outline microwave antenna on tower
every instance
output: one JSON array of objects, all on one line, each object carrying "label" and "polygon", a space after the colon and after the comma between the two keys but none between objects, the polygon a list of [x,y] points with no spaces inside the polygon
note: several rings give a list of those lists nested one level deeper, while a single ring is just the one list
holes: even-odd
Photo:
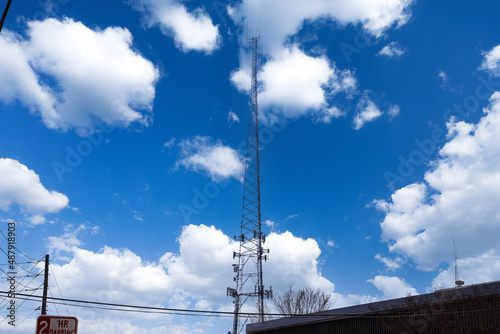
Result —
[{"label": "microwave antenna on tower", "polygon": [[458,287],[460,287],[464,285],[464,281],[459,279],[459,269],[457,263],[457,253],[455,240],[453,240],[453,247],[454,265],[454,271],[455,285]]},{"label": "microwave antenna on tower", "polygon": [[249,38],[248,42],[252,44],[252,73],[251,90],[249,107],[248,131],[246,152],[244,188],[241,226],[241,234],[234,237],[239,243],[239,251],[233,253],[233,259],[237,259],[237,263],[233,265],[235,288],[227,288],[227,295],[233,298],[233,302],[235,306],[234,312],[233,331],[228,333],[235,334],[242,333],[248,318],[243,319],[240,315],[243,305],[249,300],[253,301],[259,321],[264,321],[264,299],[272,298],[272,289],[264,290],[262,263],[268,259],[269,249],[264,249],[265,237],[262,231],[260,200],[259,142],[258,121],[257,80],[258,58],[258,42],[261,36]]}]

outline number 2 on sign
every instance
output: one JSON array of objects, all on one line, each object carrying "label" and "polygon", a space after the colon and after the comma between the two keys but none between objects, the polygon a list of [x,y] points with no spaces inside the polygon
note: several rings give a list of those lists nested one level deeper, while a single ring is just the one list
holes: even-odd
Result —
[{"label": "number 2 on sign", "polygon": [[38,334],[43,334],[43,331],[48,327],[48,323],[47,321],[44,321],[40,322],[41,327],[42,326]]}]

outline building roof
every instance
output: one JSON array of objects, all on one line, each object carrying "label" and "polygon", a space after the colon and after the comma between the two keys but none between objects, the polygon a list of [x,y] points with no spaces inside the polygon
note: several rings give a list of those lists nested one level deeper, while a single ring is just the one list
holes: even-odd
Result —
[{"label": "building roof", "polygon": [[300,316],[288,317],[257,323],[248,324],[246,328],[247,334],[255,333],[268,330],[295,326],[328,321],[363,315],[367,315],[394,310],[410,305],[417,305],[437,303],[445,300],[449,301],[455,299],[467,297],[494,295],[500,294],[500,280],[492,282],[438,290],[431,293],[377,302],[346,307],[319,312]]}]

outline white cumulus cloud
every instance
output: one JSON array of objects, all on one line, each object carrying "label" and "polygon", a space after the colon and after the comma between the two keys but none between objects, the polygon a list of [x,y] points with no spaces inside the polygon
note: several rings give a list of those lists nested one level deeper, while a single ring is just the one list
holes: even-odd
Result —
[{"label": "white cumulus cloud", "polygon": [[[178,249],[164,254],[159,259],[145,260],[130,250],[105,246],[97,251],[86,250],[77,236],[88,228],[81,225],[73,229],[66,229],[62,236],[49,238],[49,249],[53,252],[50,281],[56,276],[62,295],[66,298],[83,299],[93,301],[173,308],[200,309],[230,311],[234,309],[232,299],[226,296],[226,287],[234,287],[232,264],[236,263],[232,253],[238,250],[239,244],[214,226],[198,225],[185,225],[178,239]],[[336,307],[376,301],[376,297],[354,294],[343,295],[334,291],[334,284],[322,275],[319,260],[321,249],[315,240],[296,237],[289,231],[282,233],[271,233],[266,237],[265,247],[270,249],[270,259],[263,264],[265,288],[273,287],[273,291],[278,294],[287,289],[291,284],[298,288],[305,286],[317,288],[331,295]],[[193,323],[187,323],[180,317],[168,317],[151,314],[126,314],[108,311],[76,308],[73,315],[86,318],[86,329],[105,328],[106,333],[120,333],[124,331],[147,333],[212,333],[211,327],[230,326],[230,321],[214,323],[221,320],[208,319]],[[417,293],[401,279],[379,276],[371,280],[389,298],[399,294],[403,297],[408,292]],[[245,306],[252,312],[250,301]],[[248,289],[252,290],[252,283],[248,282]],[[247,271],[254,265],[249,263]]]},{"label": "white cumulus cloud", "polygon": [[229,302],[226,297],[226,287],[231,284],[234,273],[231,266],[233,259],[233,252],[237,249],[235,241],[213,226],[199,225],[189,225],[183,227],[182,235],[178,238],[179,248],[179,253],[167,253],[160,259],[160,263],[165,267],[172,281],[175,297],[183,301],[191,296],[197,299],[204,299],[222,306]]},{"label": "white cumulus cloud", "polygon": [[484,59],[482,63],[481,68],[482,69],[489,72],[493,75],[496,76],[500,76],[500,45],[498,45],[484,55]]},{"label": "white cumulus cloud", "polygon": [[489,278],[500,279],[499,272],[490,268],[497,268],[500,249],[497,237],[500,233],[500,211],[498,203],[500,196],[500,113],[500,92],[495,92],[490,99],[490,105],[484,109],[484,114],[477,124],[456,121],[452,118],[447,124],[447,141],[439,153],[439,157],[432,162],[422,181],[411,184],[393,192],[390,201],[379,201],[376,206],[385,212],[385,218],[381,224],[383,240],[389,243],[389,250],[412,258],[419,268],[425,270],[434,270],[441,262],[450,262],[450,252],[453,234],[464,262],[470,264],[468,271],[477,273],[468,277],[470,283],[477,283],[481,272],[490,272]]},{"label": "white cumulus cloud", "polygon": [[399,277],[383,276],[379,275],[372,279],[368,280],[368,282],[372,283],[377,289],[384,293],[383,300],[399,298],[404,297],[410,295],[418,295],[418,291],[414,288],[403,279],[397,278]]},{"label": "white cumulus cloud", "polygon": [[[261,86],[259,93],[259,104],[263,113],[263,118],[267,119],[276,114],[281,117],[292,118],[308,115],[314,115],[317,121],[329,123],[332,118],[338,118],[344,114],[331,104],[331,99],[336,95],[342,92],[348,95],[354,92],[357,87],[357,81],[349,70],[341,71],[334,66],[325,55],[316,57],[308,55],[297,46],[293,45],[284,49],[278,54],[264,64],[258,75]],[[234,85],[241,91],[249,91],[251,78],[249,69],[242,68],[232,73],[231,79]]]},{"label": "white cumulus cloud", "polygon": [[209,137],[197,136],[191,139],[182,141],[179,145],[181,152],[181,158],[176,162],[176,167],[183,166],[188,169],[198,172],[205,172],[214,181],[221,181],[225,179],[232,178],[242,181],[244,172],[244,158],[235,150],[222,144],[220,140],[216,141]]},{"label": "white cumulus cloud", "polygon": [[132,0],[132,4],[135,9],[143,13],[147,26],[151,27],[158,25],[163,34],[173,37],[177,47],[185,52],[193,50],[196,51],[202,51],[208,54],[212,53],[220,47],[220,36],[218,26],[214,25],[209,15],[203,9],[198,8],[191,12],[189,12],[185,4],[180,1],[174,0]]},{"label": "white cumulus cloud", "polygon": [[0,48],[2,51],[2,56],[0,60],[0,84],[2,88],[0,91],[0,100],[8,104],[18,100],[28,107],[31,112],[40,112],[43,118],[51,125],[55,122],[51,120],[61,120],[54,107],[56,100],[48,86],[40,83],[37,75],[30,65],[29,55],[25,53],[24,43],[21,37],[8,31],[4,30],[0,36]]},{"label": "white cumulus cloud", "polygon": [[334,288],[334,284],[321,275],[318,259],[321,253],[320,247],[316,241],[310,238],[304,239],[295,236],[289,231],[280,234],[272,232],[266,239],[265,246],[270,249],[270,260],[263,264],[263,269],[266,273],[265,283],[274,287],[278,290],[286,289],[291,284],[297,287],[307,286],[320,289],[326,292],[333,292]]},{"label": "white cumulus cloud", "polygon": [[352,24],[362,24],[365,30],[378,37],[394,25],[400,26],[406,23],[410,17],[409,6],[412,0],[381,0],[377,1],[367,0],[343,0],[335,1],[313,0],[307,2],[299,0],[277,0],[273,1],[263,0],[244,0],[238,5],[230,8],[229,12],[236,23],[243,25],[248,22],[250,26],[250,31],[254,31],[253,27],[259,26],[264,38],[262,42],[266,53],[280,52],[281,46],[286,42],[287,38],[296,34],[301,28],[305,21],[313,21],[326,18],[341,25]]},{"label": "white cumulus cloud", "polygon": [[[75,232],[68,231],[60,237],[51,237],[49,247],[58,255],[51,265],[62,293],[65,297],[119,303],[146,305],[161,305],[167,307],[193,308],[197,305],[202,308],[231,310],[232,300],[226,297],[226,289],[233,284],[233,252],[238,250],[238,243],[213,226],[199,225],[188,225],[183,227],[182,232],[178,239],[179,251],[164,254],[159,260],[152,262],[145,261],[128,249],[117,249],[107,246],[96,252],[84,249],[76,236],[84,229],[79,226]],[[284,291],[290,284],[318,288],[328,293],[332,293],[335,285],[321,275],[318,259],[321,253],[318,243],[312,239],[302,239],[289,232],[283,233],[271,233],[266,239],[265,247],[270,247],[272,256],[264,265],[264,282],[267,287],[272,286],[275,291]],[[70,255],[62,258],[59,254],[65,252]],[[356,296],[350,296],[347,300],[356,301]]]},{"label": "white cumulus cloud", "polygon": [[[49,128],[65,130],[75,127],[81,135],[90,132],[101,122],[115,126],[127,126],[136,121],[145,125],[149,124],[153,100],[155,96],[155,85],[159,77],[159,72],[151,62],[132,49],[132,34],[125,28],[109,27],[104,30],[92,30],[81,23],[67,18],[61,21],[54,19],[28,22],[27,39],[8,33],[0,37],[3,56],[0,61],[0,82],[3,87],[10,87],[0,93],[0,99],[8,103],[19,100],[33,112],[40,113],[43,121]],[[52,79],[50,84],[41,79],[44,75]]]},{"label": "white cumulus cloud", "polygon": [[35,172],[19,162],[19,161],[7,158],[0,158],[0,209],[7,212],[13,204],[18,204],[21,208],[34,215],[33,223],[42,223],[46,220],[41,216],[46,213],[55,213],[67,207],[69,201],[68,197],[63,194],[53,190],[48,190],[41,184],[40,177]]},{"label": "white cumulus cloud", "polygon": [[[52,268],[58,280],[60,288],[68,298],[77,297],[83,299],[92,300],[96,298],[101,301],[115,301],[119,303],[157,305],[164,300],[165,296],[172,293],[172,286],[169,278],[160,264],[143,262],[140,257],[127,249],[120,250],[106,246],[98,252],[94,252],[80,248],[75,245],[71,250],[72,256],[70,262],[60,265],[52,264]],[[54,238],[52,245],[56,246]]]},{"label": "white cumulus cloud", "polygon": [[251,73],[249,68],[241,68],[237,70],[236,70],[231,73],[230,78],[231,81],[238,90],[244,92],[248,92],[250,91],[252,78],[251,77]]},{"label": "white cumulus cloud", "polygon": [[[261,31],[262,38],[259,43],[260,47],[259,51],[265,61],[259,74],[260,93],[259,100],[264,121],[281,121],[285,118],[311,117],[314,122],[331,123],[333,119],[343,117],[347,110],[342,110],[333,102],[333,98],[339,99],[336,94],[345,93],[344,99],[350,100],[357,92],[358,84],[353,71],[336,69],[335,64],[325,56],[308,54],[294,38],[306,22],[324,22],[331,21],[341,28],[347,24],[361,25],[368,34],[378,38],[392,27],[398,27],[405,24],[409,20],[411,0],[382,0],[378,1],[360,0],[344,0],[334,1],[314,0],[306,2],[298,0],[287,1],[243,0],[240,4],[228,7],[228,13],[236,24],[242,26],[250,26],[245,31],[253,32]],[[248,92],[251,80],[250,61],[246,36],[241,35],[240,40],[241,48],[239,69],[232,72],[231,81],[241,91]],[[377,108],[371,108],[358,115],[355,127],[361,127],[368,121],[381,115],[376,114]],[[400,46],[392,43],[391,52],[395,54],[403,52]]]}]

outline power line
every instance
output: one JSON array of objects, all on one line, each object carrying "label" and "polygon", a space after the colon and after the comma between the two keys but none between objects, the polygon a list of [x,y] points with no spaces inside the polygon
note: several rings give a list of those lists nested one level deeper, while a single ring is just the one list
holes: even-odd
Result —
[{"label": "power line", "polygon": [[[30,317],[32,317],[30,316],[38,310],[36,309],[34,309],[29,315],[24,318],[21,322],[17,324],[17,326],[21,325],[24,321]],[[8,333],[10,334],[15,328],[15,327],[11,329]]]},{"label": "power line", "polygon": [[[229,317],[233,317],[233,312],[200,310],[195,310],[171,308],[156,307],[133,305],[112,303],[96,302],[82,300],[62,298],[52,297],[47,297],[47,299],[52,300],[52,304],[62,304],[65,302],[69,302],[65,305],[78,307],[99,309],[115,311],[130,312],[142,313],[163,314],[193,316]],[[37,301],[43,298],[42,296],[17,293],[16,298],[24,301]],[[240,315],[248,317],[255,317],[259,313],[239,312]],[[283,317],[283,314],[268,314],[266,315]],[[7,291],[0,291],[0,294],[7,294]],[[25,298],[19,298],[18,296],[21,296]]]},{"label": "power line", "polygon": [[[22,264],[16,261],[14,261],[14,265],[15,263],[19,269],[20,268],[25,271],[27,272],[29,271],[22,266],[20,265]],[[7,259],[9,258],[9,255],[3,250],[4,249],[0,247],[0,250],[5,254]],[[1,265],[13,265],[10,263],[6,263],[8,264],[0,264]],[[32,263],[30,262],[22,262],[23,264],[26,263]]]},{"label": "power line", "polygon": [[[31,277],[30,275],[24,276],[19,276],[21,277],[14,276],[13,278],[20,278],[22,277],[22,280],[18,282],[17,280],[16,283],[16,291],[17,291],[19,286],[21,286],[24,288],[19,291],[20,292],[25,291],[29,291],[32,289],[29,289],[29,284],[40,274],[32,276],[33,278],[28,284],[24,284],[22,283],[26,277]],[[0,303],[0,309],[3,309],[7,304],[8,306],[8,301],[6,301],[6,297],[4,297],[2,301]],[[10,278],[12,278],[12,277],[13,276],[9,276],[4,270],[0,268],[0,270]],[[34,292],[40,288],[35,288],[37,289],[33,289]],[[6,302],[5,304],[3,303]]]},{"label": "power line", "polygon": [[[127,309],[122,309],[104,308],[104,309],[120,311],[127,311],[143,313],[147,313],[149,311],[157,311],[156,313],[184,315],[218,316],[233,316],[233,312],[201,310],[194,310],[173,308],[169,308],[145,306],[124,304],[112,303],[96,302],[83,300],[51,297],[46,297],[54,303],[59,302],[58,304],[63,304],[60,302],[76,303],[78,304],[68,304],[68,306],[99,308],[94,306],[85,306],[88,305],[93,305],[117,307],[125,308]],[[44,297],[32,294],[30,295],[21,293],[17,293],[15,298],[19,298],[16,296],[28,297],[23,300],[37,301]],[[240,315],[250,317],[258,315],[258,313],[240,312]],[[281,314],[267,314],[271,316],[284,316]],[[0,294],[6,294],[9,292],[0,290]],[[140,310],[129,310],[133,308]],[[85,305],[77,305],[80,303]],[[149,312],[150,313],[154,313],[156,312]]]},{"label": "power line", "polygon": [[[64,303],[64,305],[83,308],[95,309],[112,311],[127,312],[139,313],[152,314],[175,315],[185,316],[210,317],[223,317],[232,318],[232,315],[220,314],[212,314],[208,315],[204,314],[188,313],[175,312],[169,311],[142,310],[130,309],[125,308],[107,307],[87,305],[83,305],[68,303]],[[51,301],[52,304],[56,304],[63,305],[63,303],[55,301]],[[28,299],[29,300],[34,301],[34,299]]]},{"label": "power line", "polygon": [[[26,299],[22,301],[17,307],[19,307],[23,305],[27,300],[28,300],[30,299]],[[5,317],[1,322],[0,320],[0,324],[7,319],[9,318],[7,317]],[[26,296],[33,296],[33,294],[34,294],[36,290],[35,289],[31,295],[27,295],[26,293]],[[8,291],[7,293],[9,293]],[[19,294],[18,292],[17,294]]]},{"label": "power line", "polygon": [[[28,259],[32,261],[38,262],[42,261],[40,260],[37,261],[32,258],[28,256],[20,250],[14,245],[14,248],[22,255]],[[2,231],[0,229],[0,235],[1,233],[3,237],[8,241],[8,239]]]},{"label": "power line", "polygon": [[[52,278],[53,277],[56,284],[56,286],[58,290],[61,297],[61,298],[63,297],[60,289],[56,278],[55,275],[54,271],[49,263],[50,272],[51,270],[52,274]],[[65,304],[64,305],[67,313],[69,316],[69,312]]]},{"label": "power line", "polygon": [[18,284],[17,282],[17,287],[15,288],[19,289],[19,286],[21,286],[24,288],[21,290],[19,290],[19,292],[26,291],[31,291],[33,289],[39,289],[37,288],[32,288],[29,286],[29,282],[28,284],[22,284],[20,281]]},{"label": "power line", "polygon": [[[41,273],[39,273],[33,276],[24,276],[22,280],[20,282],[16,282],[18,287],[20,285],[24,287],[23,289],[18,292],[20,292],[24,291],[37,277],[41,275]],[[22,283],[26,277],[32,277],[32,279],[26,284],[22,284]]]},{"label": "power line", "polygon": [[[200,310],[195,310],[172,308],[155,307],[147,306],[133,305],[113,303],[96,302],[83,300],[72,299],[53,297],[47,297],[47,299],[57,301],[61,301],[94,305],[111,306],[129,308],[133,308],[147,310],[163,311],[178,312],[195,313],[202,314],[208,314],[233,315],[233,312],[218,311]],[[33,297],[33,298],[42,299],[42,296],[35,295],[31,295],[20,293],[16,293],[16,296]],[[255,316],[257,313],[241,313],[239,314],[250,316]],[[1,291],[0,289],[0,294],[8,294],[8,291]]]},{"label": "power line", "polygon": [[[56,305],[56,303],[53,303],[55,309],[58,316],[60,315],[58,309]],[[53,295],[51,291],[50,286],[48,286],[48,290],[51,295]]]},{"label": "power line", "polygon": [[[82,300],[50,297],[46,298],[53,300],[53,303],[62,304],[60,301],[68,302],[68,306],[126,312],[173,315],[194,316],[227,317],[233,317],[233,312],[216,311],[194,310],[143,306],[111,303],[95,302]],[[413,316],[426,315],[427,313],[405,311],[400,312],[359,314],[342,314],[338,313],[329,315],[327,314],[288,314],[268,313],[267,316],[280,317],[280,318],[294,316],[311,319],[315,318],[319,318],[323,319],[328,318],[361,318],[398,317],[411,315]],[[15,297],[24,301],[36,301],[41,300],[42,296],[24,294],[20,293]],[[441,311],[437,311],[432,314],[445,314],[462,313],[463,311],[459,310]],[[259,313],[251,313],[239,312],[240,315],[248,317],[255,317]],[[479,308],[468,311],[482,311],[495,310],[498,308],[488,308],[490,309]],[[7,294],[7,291],[0,291],[0,294]],[[20,299],[18,296],[26,297]],[[77,304],[82,303],[82,305]]]},{"label": "power line", "polygon": [[[28,275],[24,277],[23,278],[20,282],[16,282],[17,286],[21,285],[25,287],[26,287],[34,281],[41,273],[37,273],[39,274],[34,275],[31,281],[26,284],[22,284],[22,283],[26,277],[30,277]],[[1,305],[0,309],[2,309],[8,304],[6,304],[2,306]],[[24,287],[23,289],[18,292],[20,292],[25,291]],[[34,269],[36,267],[34,266],[30,271]],[[36,288],[33,293],[37,290]],[[5,302],[5,299],[4,300]]]},{"label": "power line", "polygon": [[[3,250],[4,249],[0,247],[0,249],[6,256],[8,259],[8,254]],[[0,230],[0,232],[1,232],[1,231]],[[3,234],[3,233],[2,232],[2,234]]]}]

